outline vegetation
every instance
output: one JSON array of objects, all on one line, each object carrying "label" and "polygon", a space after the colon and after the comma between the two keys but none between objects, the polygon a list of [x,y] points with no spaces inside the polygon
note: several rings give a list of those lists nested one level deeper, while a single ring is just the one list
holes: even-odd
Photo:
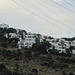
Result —
[{"label": "vegetation", "polygon": [[72,41],[75,40],[75,37],[71,37],[73,38],[62,38],[68,41]]},{"label": "vegetation", "polygon": [[[18,50],[14,51],[6,50],[1,49],[0,52],[0,75],[46,75],[50,74],[57,75],[74,75],[75,73],[75,67],[74,63],[75,65],[75,61],[74,57],[67,57],[63,56],[65,57],[61,56],[61,57],[58,55],[46,54],[42,54],[42,53],[38,55],[38,58],[35,51],[34,53],[32,49],[30,52],[30,49],[28,50],[29,49],[25,50]],[[37,56],[34,56],[35,55]]]},{"label": "vegetation", "polygon": [[52,45],[47,41],[42,41],[44,42],[39,43],[41,42],[33,44],[32,49],[34,52],[37,52],[41,54],[47,54],[47,49]]},{"label": "vegetation", "polygon": [[[10,29],[0,29],[0,33],[3,33],[1,34],[0,35],[0,45],[2,48],[0,50],[0,75],[51,75],[49,74],[54,75],[75,75],[75,56],[72,56],[71,53],[72,51],[71,50],[75,48],[71,46],[70,48],[66,49],[66,52],[68,53],[63,53],[59,54],[59,51],[56,50],[54,46],[53,49],[50,49],[48,54],[47,50],[50,46],[51,48],[51,44],[48,41],[44,40],[44,41],[40,43],[39,40],[40,39],[36,39],[37,42],[34,44],[33,44],[32,48],[28,49],[28,48],[21,50],[14,50],[16,51],[12,50],[11,52],[11,49],[7,50],[5,49],[9,47],[9,48],[13,47],[11,48],[17,48],[17,43],[19,39],[17,38],[10,38],[12,39],[6,38],[3,36],[5,33],[16,33],[16,30],[13,28],[8,28]],[[19,32],[20,35],[23,35],[23,32],[27,33],[25,32],[27,31],[21,30]],[[48,37],[48,38],[53,39],[52,37]],[[66,40],[70,40],[72,39],[68,39]],[[55,41],[58,42],[58,41],[59,40]],[[5,31],[7,30],[7,32]],[[38,36],[40,36],[39,34]],[[46,36],[45,38],[47,38]],[[23,39],[23,36],[22,37]],[[63,45],[63,42],[62,43]]]}]

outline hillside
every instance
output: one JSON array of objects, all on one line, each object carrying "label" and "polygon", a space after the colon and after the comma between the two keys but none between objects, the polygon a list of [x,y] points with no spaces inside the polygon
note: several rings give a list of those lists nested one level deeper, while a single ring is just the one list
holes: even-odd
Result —
[{"label": "hillside", "polygon": [[0,47],[7,48],[18,48],[18,43],[20,35],[21,36],[23,36],[23,33],[27,34],[28,33],[24,30],[12,28],[7,28],[3,27],[5,28],[0,28]]},{"label": "hillside", "polygon": [[[73,56],[68,57],[67,55],[67,57],[59,55],[47,54],[38,54],[32,51],[28,50],[18,50],[14,51],[6,50],[0,50],[0,65],[2,65],[2,64],[6,67],[5,71],[7,72],[6,68],[7,70],[8,68],[9,72],[6,74],[8,75],[10,71],[10,73],[12,73],[9,75],[75,75],[75,57]],[[0,71],[0,75],[6,75],[3,73],[5,73],[2,67],[1,70],[3,71]],[[12,74],[15,72],[17,74]]]},{"label": "hillside", "polygon": [[[71,53],[73,49],[75,52],[75,40],[74,42],[75,38],[74,37],[72,38],[66,38],[60,39],[58,38],[56,39],[52,37],[50,37],[44,36],[42,39],[42,35],[38,34],[28,33],[24,30],[17,29],[13,28],[0,28],[0,75],[75,75],[75,55]],[[18,47],[18,40],[23,46],[23,44],[25,41],[29,43],[30,45],[30,42],[32,43],[30,47],[22,47],[20,50]],[[62,52],[60,54],[59,51],[61,48]],[[62,49],[66,50],[65,51],[65,53],[64,53]],[[56,49],[56,47],[58,47],[59,45],[59,48]],[[25,39],[30,40],[28,41],[25,40]],[[34,41],[36,43],[33,43],[33,39]],[[27,46],[29,45],[26,42]],[[22,39],[20,42],[20,38]],[[41,42],[39,41],[42,40]],[[68,44],[68,49],[67,47]],[[74,45],[72,46],[69,45]],[[27,35],[27,39],[26,37]],[[31,38],[32,36],[32,40]],[[66,40],[63,40],[64,39]]]}]

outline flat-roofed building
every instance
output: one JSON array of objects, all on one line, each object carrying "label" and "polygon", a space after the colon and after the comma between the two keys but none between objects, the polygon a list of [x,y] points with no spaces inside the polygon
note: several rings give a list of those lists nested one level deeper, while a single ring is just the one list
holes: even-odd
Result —
[{"label": "flat-roofed building", "polygon": [[2,23],[4,24],[0,24],[0,28],[9,28],[9,25]]}]

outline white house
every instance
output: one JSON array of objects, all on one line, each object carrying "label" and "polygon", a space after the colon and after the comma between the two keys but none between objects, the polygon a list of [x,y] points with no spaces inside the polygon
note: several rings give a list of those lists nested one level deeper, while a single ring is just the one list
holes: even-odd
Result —
[{"label": "white house", "polygon": [[[69,46],[74,46],[75,48],[75,40],[73,41],[67,41],[63,39],[48,39],[47,37],[46,41],[50,41],[49,42],[51,45],[50,49],[54,48],[52,47],[54,46],[57,51],[58,49],[59,53],[65,52],[63,53],[66,53],[66,49],[69,48],[71,47]],[[72,53],[73,54],[75,55],[75,50],[73,48]],[[48,50],[47,49],[47,51],[48,51]]]},{"label": "white house", "polygon": [[36,34],[32,33],[27,33],[29,34],[25,35],[25,39],[24,36],[22,39],[20,36],[20,41],[18,43],[19,49],[27,47],[29,48],[32,47],[33,44],[36,43]]},{"label": "white house", "polygon": [[7,33],[3,35],[7,38],[19,38],[19,34],[15,33]]},{"label": "white house", "polygon": [[4,24],[0,24],[0,28],[9,28],[9,25],[2,23]]},{"label": "white house", "polygon": [[[51,48],[56,47],[54,48],[60,52],[58,53],[62,53],[62,52],[66,53],[66,49],[68,46],[68,48],[70,47],[65,44],[65,40],[64,39],[60,39],[56,38],[57,39],[51,39],[47,38],[46,41],[50,41],[49,42],[51,45],[50,49],[53,49]],[[68,45],[69,45],[69,44],[68,43]],[[66,48],[66,46],[67,46],[67,47]]]},{"label": "white house", "polygon": [[[54,48],[60,52],[58,53],[62,53],[62,52],[66,53],[66,49],[70,47],[70,46],[74,46],[75,48],[75,41],[66,41],[65,39],[57,38],[53,39],[45,38],[44,37],[43,35],[39,35],[34,33],[28,33],[27,35],[23,34],[23,37],[20,37],[20,41],[18,43],[19,49],[27,47],[29,48],[32,47],[33,44],[36,43],[36,38],[38,38],[41,43],[44,39],[45,39],[47,42],[48,40],[51,45],[50,49],[52,49],[54,47],[56,47]],[[72,53],[75,54],[75,50],[72,50]],[[48,49],[47,50],[48,52]]]},{"label": "white house", "polygon": [[19,35],[15,33],[9,33],[9,38],[19,38]]}]

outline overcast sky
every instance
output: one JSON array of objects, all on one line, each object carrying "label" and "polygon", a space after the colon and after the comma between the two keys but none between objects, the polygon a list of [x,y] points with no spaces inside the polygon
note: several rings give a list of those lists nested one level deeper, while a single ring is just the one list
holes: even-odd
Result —
[{"label": "overcast sky", "polygon": [[22,29],[26,30],[27,32],[38,33],[42,33],[40,34],[56,37],[74,37],[75,35],[75,0],[0,0],[0,24],[3,23],[7,24],[11,27]]}]

